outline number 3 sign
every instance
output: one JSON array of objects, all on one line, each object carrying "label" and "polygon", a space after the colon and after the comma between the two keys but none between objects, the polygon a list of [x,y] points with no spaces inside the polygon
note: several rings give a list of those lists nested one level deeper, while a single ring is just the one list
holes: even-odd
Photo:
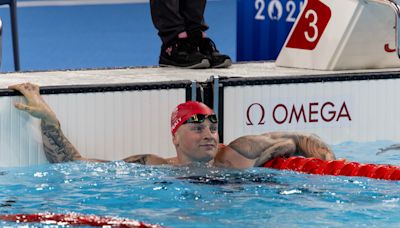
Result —
[{"label": "number 3 sign", "polygon": [[396,18],[392,8],[386,5],[377,2],[352,0],[308,0],[308,1],[294,25],[281,50],[276,62],[277,66],[324,70],[339,70],[362,69],[400,67],[400,61],[396,52],[391,52],[396,42]]},{"label": "number 3 sign", "polygon": [[331,12],[330,8],[318,0],[309,0],[309,1],[300,18],[290,38],[287,43],[286,47],[291,48],[296,48],[300,49],[313,50],[316,46],[324,31],[331,17]]}]

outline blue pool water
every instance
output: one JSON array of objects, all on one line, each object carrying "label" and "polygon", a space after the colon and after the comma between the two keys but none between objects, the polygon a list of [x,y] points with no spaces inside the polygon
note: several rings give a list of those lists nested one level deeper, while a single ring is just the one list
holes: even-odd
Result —
[{"label": "blue pool water", "polygon": [[[84,214],[93,214],[101,216],[113,216],[139,220],[171,227],[257,227],[261,226],[282,227],[305,226],[310,227],[376,226],[383,227],[400,225],[398,213],[400,206],[399,182],[353,177],[320,176],[258,168],[243,170],[227,170],[195,165],[188,167],[156,167],[128,164],[123,162],[101,163],[75,163],[44,165],[27,168],[0,168],[0,214],[52,212],[53,213],[65,213],[74,212]],[[380,141],[379,142],[363,143],[348,142],[333,146],[338,156],[354,161],[365,162],[400,164],[400,151],[391,151],[377,156],[376,152],[382,147],[388,146],[392,142]],[[2,222],[0,226],[17,224]]]}]

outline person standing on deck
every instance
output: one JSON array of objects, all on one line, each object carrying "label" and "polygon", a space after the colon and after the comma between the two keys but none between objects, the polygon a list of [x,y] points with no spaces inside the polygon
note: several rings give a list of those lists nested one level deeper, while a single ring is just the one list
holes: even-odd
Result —
[{"label": "person standing on deck", "polygon": [[150,0],[150,4],[152,20],[154,25],[162,42],[159,60],[159,66],[176,67],[197,69],[210,67],[215,68],[222,68],[229,67],[232,63],[230,57],[220,53],[217,49],[215,44],[211,39],[207,37],[205,31],[209,28],[204,22],[204,15],[206,4],[206,0]]}]

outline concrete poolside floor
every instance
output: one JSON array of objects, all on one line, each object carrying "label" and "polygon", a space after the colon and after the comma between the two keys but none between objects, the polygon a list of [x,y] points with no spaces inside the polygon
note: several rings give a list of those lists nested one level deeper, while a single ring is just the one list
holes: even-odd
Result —
[{"label": "concrete poolside floor", "polygon": [[212,76],[239,77],[245,77],[249,78],[260,77],[268,78],[269,77],[308,76],[335,75],[339,76],[348,73],[388,72],[398,70],[394,68],[380,69],[341,71],[329,71],[311,70],[295,68],[278,67],[271,60],[266,62],[250,62],[233,64],[230,68],[224,69],[206,69],[198,70],[171,68],[163,68],[154,66],[150,67],[117,68],[99,69],[68,70],[62,71],[49,71],[17,72],[0,74],[0,89],[6,89],[9,85],[26,82],[30,82],[35,83],[41,86],[80,85],[113,84],[136,83],[163,82],[185,80],[195,80],[201,82],[208,80]]}]

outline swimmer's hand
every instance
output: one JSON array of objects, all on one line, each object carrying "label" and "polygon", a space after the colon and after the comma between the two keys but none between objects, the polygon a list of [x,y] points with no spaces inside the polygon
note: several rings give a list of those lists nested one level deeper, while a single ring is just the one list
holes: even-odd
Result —
[{"label": "swimmer's hand", "polygon": [[18,109],[27,112],[31,115],[44,121],[46,125],[59,126],[59,122],[55,114],[43,99],[40,93],[39,86],[29,83],[21,83],[23,84],[18,84],[10,86],[7,88],[18,91],[23,94],[26,99],[27,103],[26,104],[22,103],[15,103],[14,106]]}]

